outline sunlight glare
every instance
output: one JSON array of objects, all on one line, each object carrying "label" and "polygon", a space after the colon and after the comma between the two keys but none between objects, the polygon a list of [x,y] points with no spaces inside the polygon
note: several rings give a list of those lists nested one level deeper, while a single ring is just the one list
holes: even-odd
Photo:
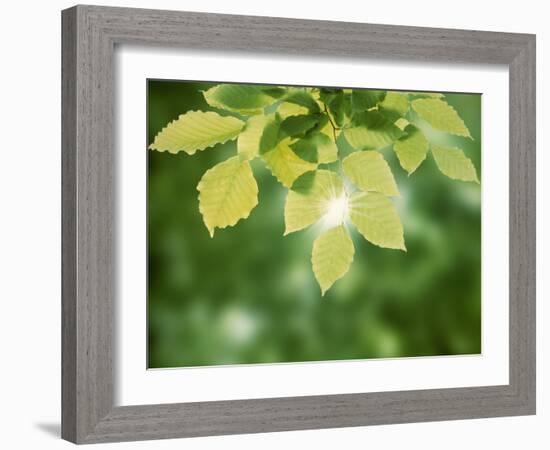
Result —
[{"label": "sunlight glare", "polygon": [[325,219],[325,225],[330,228],[340,225],[344,223],[347,217],[348,211],[348,199],[346,194],[344,194],[339,197],[334,198],[329,201],[328,209],[324,219]]}]

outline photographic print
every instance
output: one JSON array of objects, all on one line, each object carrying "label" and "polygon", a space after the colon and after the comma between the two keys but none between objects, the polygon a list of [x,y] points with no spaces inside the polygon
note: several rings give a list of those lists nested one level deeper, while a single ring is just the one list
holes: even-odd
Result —
[{"label": "photographic print", "polygon": [[285,86],[151,79],[147,81],[147,154],[148,368],[166,368],[246,364],[260,364],[481,354],[481,94],[473,93],[425,92],[399,90],[310,86]]}]

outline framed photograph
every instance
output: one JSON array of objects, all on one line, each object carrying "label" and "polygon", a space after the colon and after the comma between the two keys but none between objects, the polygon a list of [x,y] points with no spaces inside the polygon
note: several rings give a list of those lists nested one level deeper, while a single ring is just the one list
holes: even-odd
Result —
[{"label": "framed photograph", "polygon": [[77,444],[535,414],[535,39],[534,35],[87,6],[76,6],[62,12],[63,142],[62,436]]}]

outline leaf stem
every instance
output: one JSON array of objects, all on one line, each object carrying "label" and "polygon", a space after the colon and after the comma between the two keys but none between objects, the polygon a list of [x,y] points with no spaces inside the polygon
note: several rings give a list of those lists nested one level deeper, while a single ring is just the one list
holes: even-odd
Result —
[{"label": "leaf stem", "polygon": [[324,107],[324,110],[328,118],[330,124],[331,124],[334,141],[334,143],[336,146],[338,150],[338,172],[343,179],[345,179],[345,176],[343,170],[342,161],[340,157],[340,153],[337,142],[336,130],[341,130],[341,128],[335,126],[335,125],[327,108],[326,104],[323,103]]},{"label": "leaf stem", "polygon": [[327,108],[326,104],[323,103],[324,107],[324,110],[331,125],[333,133],[333,135],[335,143],[336,145],[336,138],[337,140],[336,134],[336,130],[340,130],[340,128],[336,127]]}]

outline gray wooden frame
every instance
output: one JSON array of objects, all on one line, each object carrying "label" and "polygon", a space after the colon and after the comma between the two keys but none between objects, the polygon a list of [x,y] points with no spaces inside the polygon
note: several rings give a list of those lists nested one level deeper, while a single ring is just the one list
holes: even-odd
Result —
[{"label": "gray wooden frame", "polygon": [[[62,176],[62,236],[62,437],[76,443],[86,443],[276,431],[535,414],[535,39],[534,35],[225,15],[88,6],[76,6],[62,12]],[[509,67],[510,95],[510,175],[509,384],[497,386],[315,396],[115,407],[113,401],[113,327],[115,268],[113,248],[115,148],[113,142],[113,51],[116,43],[146,44],[197,49],[230,50],[361,58],[370,57],[424,61],[504,64]]]}]

